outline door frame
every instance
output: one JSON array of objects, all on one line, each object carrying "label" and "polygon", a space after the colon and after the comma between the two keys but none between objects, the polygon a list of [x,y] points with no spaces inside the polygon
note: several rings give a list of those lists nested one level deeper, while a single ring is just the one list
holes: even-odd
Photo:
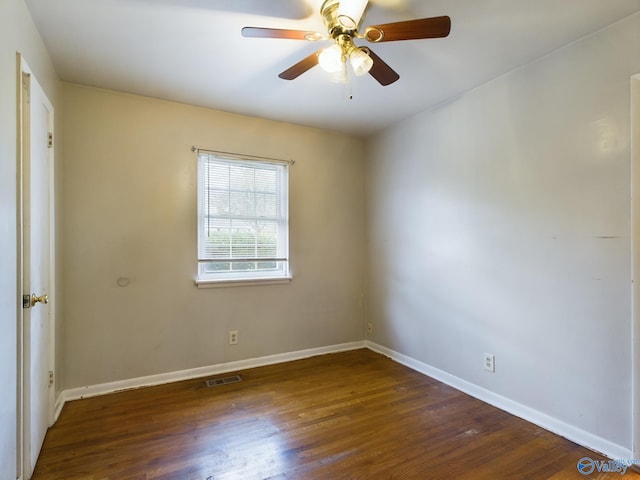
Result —
[{"label": "door frame", "polygon": [[631,205],[632,239],[631,243],[632,255],[632,330],[631,334],[632,364],[632,394],[631,398],[632,408],[632,451],[634,459],[640,459],[640,73],[631,77]]},{"label": "door frame", "polygon": [[[29,339],[25,337],[24,318],[24,310],[22,306],[22,296],[32,293],[24,284],[25,277],[24,266],[24,201],[23,196],[24,166],[27,161],[29,136],[25,134],[25,124],[23,75],[29,75],[31,91],[36,88],[42,92],[43,100],[49,112],[49,129],[55,133],[54,108],[21,53],[17,52],[16,56],[17,130],[16,144],[17,156],[17,179],[16,183],[17,197],[17,285],[19,289],[17,311],[17,422],[16,463],[19,480],[31,475],[29,461],[30,436],[29,423],[27,416],[30,406],[25,404],[29,387],[28,374],[24,369],[25,359],[30,354]],[[55,163],[54,147],[48,150],[49,188],[49,306],[49,328],[48,351],[46,355],[49,370],[54,372],[53,383],[48,390],[48,426],[52,425],[54,421],[55,393],[56,389],[55,360],[56,307],[55,220]]]}]

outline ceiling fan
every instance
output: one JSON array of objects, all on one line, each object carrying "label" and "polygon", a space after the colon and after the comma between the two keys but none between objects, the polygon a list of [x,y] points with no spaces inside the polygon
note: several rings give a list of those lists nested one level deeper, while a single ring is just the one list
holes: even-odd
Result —
[{"label": "ceiling fan", "polygon": [[318,64],[331,75],[332,81],[347,82],[347,61],[350,65],[357,77],[368,73],[383,86],[390,85],[399,79],[399,75],[368,47],[360,47],[353,43],[355,39],[367,41],[371,43],[416,39],[439,38],[448,36],[451,28],[451,19],[447,16],[442,16],[368,26],[360,34],[359,29],[368,0],[325,0],[319,9],[329,35],[324,35],[319,32],[259,27],[243,27],[242,32],[243,37],[290,39],[311,41],[332,40],[333,44],[329,47],[318,50],[279,74],[280,79],[293,80]]}]

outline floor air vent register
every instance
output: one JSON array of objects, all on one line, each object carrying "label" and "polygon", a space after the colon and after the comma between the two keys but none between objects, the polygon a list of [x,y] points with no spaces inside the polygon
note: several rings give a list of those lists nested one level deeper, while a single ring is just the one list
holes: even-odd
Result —
[{"label": "floor air vent register", "polygon": [[215,387],[225,385],[241,382],[242,380],[241,375],[235,375],[230,377],[210,379],[205,382],[206,386],[212,388],[210,387]]}]

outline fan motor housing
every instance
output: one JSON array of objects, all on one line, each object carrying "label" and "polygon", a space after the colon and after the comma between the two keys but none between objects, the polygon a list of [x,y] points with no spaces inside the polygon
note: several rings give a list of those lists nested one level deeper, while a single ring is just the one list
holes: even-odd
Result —
[{"label": "fan motor housing", "polygon": [[339,5],[339,0],[325,0],[321,8],[321,14],[330,37],[337,41],[339,37],[347,35],[352,38],[356,30],[357,29],[346,29],[337,19],[337,13]]}]

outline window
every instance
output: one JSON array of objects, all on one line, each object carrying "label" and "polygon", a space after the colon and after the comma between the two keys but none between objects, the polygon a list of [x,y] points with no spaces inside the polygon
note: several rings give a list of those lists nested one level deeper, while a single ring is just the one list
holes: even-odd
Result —
[{"label": "window", "polygon": [[198,158],[198,284],[203,283],[289,279],[288,238],[288,163],[264,159],[255,159],[220,153],[206,152],[199,150]]}]

